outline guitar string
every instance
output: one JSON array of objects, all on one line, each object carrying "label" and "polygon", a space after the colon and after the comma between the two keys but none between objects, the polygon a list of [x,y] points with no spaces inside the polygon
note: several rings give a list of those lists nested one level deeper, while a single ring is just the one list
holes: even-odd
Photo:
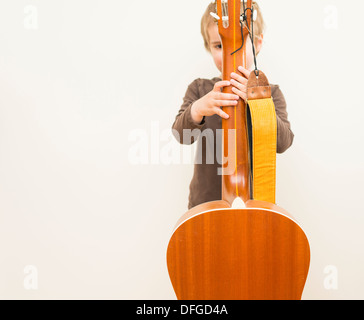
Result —
[{"label": "guitar string", "polygon": [[[240,20],[241,31],[242,39],[242,45],[236,50],[232,53],[230,54],[232,55],[239,51],[243,48],[244,44],[243,29],[243,25],[241,19]],[[245,0],[242,1],[243,7],[243,13],[239,16],[242,18],[243,22],[246,20],[246,13]]]},{"label": "guitar string", "polygon": [[254,72],[257,77],[259,76],[259,71],[257,67],[256,52],[254,41],[254,20],[253,22],[254,14],[254,6],[249,7],[245,8],[245,3],[243,0],[243,12],[241,15],[242,19],[240,19],[240,27],[242,40],[242,44],[238,49],[231,53],[231,55],[233,55],[242,49],[244,45],[243,27],[243,23],[248,20],[247,19],[247,11],[250,10],[251,14],[251,31],[247,24],[245,24],[246,26],[251,39],[252,45],[253,54],[254,62],[255,69]]},{"label": "guitar string", "polygon": [[255,69],[254,72],[257,78],[259,75],[259,71],[257,67],[256,52],[254,41],[255,34],[254,33],[254,19],[253,21],[254,15],[254,6],[251,7],[253,8],[247,8],[247,10],[250,9],[251,13],[251,33],[249,28],[247,28],[251,39],[252,45],[253,54],[254,60]]}]

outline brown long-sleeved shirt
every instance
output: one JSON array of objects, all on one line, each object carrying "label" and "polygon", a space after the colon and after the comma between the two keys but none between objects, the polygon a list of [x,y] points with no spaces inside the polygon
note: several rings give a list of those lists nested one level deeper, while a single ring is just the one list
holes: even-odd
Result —
[{"label": "brown long-sleeved shirt", "polygon": [[[210,80],[208,79],[197,79],[190,84],[187,90],[181,107],[172,126],[174,136],[182,144],[192,144],[196,141],[193,135],[188,139],[183,139],[183,130],[187,129],[191,130],[198,129],[202,132],[206,129],[212,129],[213,136],[200,134],[198,137],[197,154],[202,154],[202,161],[195,161],[193,179],[190,184],[190,189],[188,209],[203,203],[216,200],[221,200],[222,190],[221,175],[218,175],[218,168],[221,168],[221,161],[206,162],[206,155],[209,154],[209,149],[215,150],[217,159],[222,157],[221,143],[216,144],[216,138],[222,135],[216,135],[216,130],[222,128],[222,118],[216,114],[209,117],[205,117],[199,125],[193,121],[191,114],[191,108],[193,103],[204,96],[212,90],[216,82],[221,81],[221,78],[216,77]],[[285,99],[278,85],[271,85],[272,96],[275,106],[277,117],[277,152],[282,153],[288,149],[292,144],[294,136],[291,130],[287,112]]]}]

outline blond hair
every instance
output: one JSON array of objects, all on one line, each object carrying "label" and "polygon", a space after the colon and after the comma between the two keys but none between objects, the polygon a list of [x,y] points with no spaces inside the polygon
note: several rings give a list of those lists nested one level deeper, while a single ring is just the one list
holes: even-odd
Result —
[{"label": "blond hair", "polygon": [[[217,13],[216,8],[216,3],[210,3],[207,8],[201,20],[201,32],[206,50],[210,52],[210,41],[208,31],[209,27],[216,22],[214,18],[209,14],[212,12],[216,14]],[[257,13],[257,17],[253,24],[255,38],[254,41],[255,42],[257,37],[264,33],[265,25],[260,7],[255,1],[252,1],[252,6],[253,4],[254,9]],[[241,6],[241,13],[243,13],[243,6]]]}]

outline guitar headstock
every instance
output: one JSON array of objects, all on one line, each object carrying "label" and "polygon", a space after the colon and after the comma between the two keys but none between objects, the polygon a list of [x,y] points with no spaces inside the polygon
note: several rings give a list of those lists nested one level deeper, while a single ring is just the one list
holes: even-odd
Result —
[{"label": "guitar headstock", "polygon": [[218,22],[219,33],[222,40],[229,38],[231,41],[234,34],[240,40],[236,40],[241,42],[241,23],[243,24],[243,34],[245,39],[249,33],[248,29],[251,23],[252,9],[252,0],[243,1],[239,0],[215,0],[217,12],[217,15],[213,14],[212,15]]}]

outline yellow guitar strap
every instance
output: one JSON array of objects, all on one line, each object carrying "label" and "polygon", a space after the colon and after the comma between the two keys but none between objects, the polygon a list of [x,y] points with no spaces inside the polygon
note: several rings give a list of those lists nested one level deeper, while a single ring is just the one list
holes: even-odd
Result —
[{"label": "yellow guitar strap", "polygon": [[276,182],[276,159],[277,137],[277,124],[275,108],[271,94],[271,89],[268,80],[260,70],[258,78],[253,71],[248,80],[247,91],[248,99],[247,103],[249,107],[251,117],[252,133],[252,183],[253,199],[257,200],[266,201],[275,204]]}]

